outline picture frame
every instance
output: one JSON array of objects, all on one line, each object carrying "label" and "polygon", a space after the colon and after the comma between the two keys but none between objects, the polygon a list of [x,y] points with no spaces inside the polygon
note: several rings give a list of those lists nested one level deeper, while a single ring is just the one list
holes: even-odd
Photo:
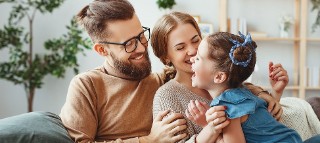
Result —
[{"label": "picture frame", "polygon": [[213,26],[213,24],[207,23],[198,23],[199,28],[201,32],[201,34],[203,38],[209,35],[210,33],[211,35],[214,31]]}]

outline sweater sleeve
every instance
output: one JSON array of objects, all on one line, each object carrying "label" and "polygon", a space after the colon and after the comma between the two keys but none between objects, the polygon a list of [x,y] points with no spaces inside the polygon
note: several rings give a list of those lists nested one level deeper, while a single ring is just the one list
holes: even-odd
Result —
[{"label": "sweater sleeve", "polygon": [[71,80],[67,94],[66,101],[61,110],[60,116],[62,121],[64,125],[67,129],[72,139],[76,142],[93,142],[97,131],[98,122],[96,110],[95,105],[95,99],[91,99],[94,97],[92,92],[93,88],[90,84],[89,81],[79,77],[78,75]]},{"label": "sweater sleeve", "polygon": [[[96,142],[95,139],[97,133],[98,125],[97,104],[96,93],[93,85],[89,78],[85,76],[76,76],[71,80],[67,94],[66,101],[61,110],[60,116],[63,123],[72,139],[76,142],[83,142],[87,143]],[[138,137],[134,137],[136,138],[131,138],[123,140],[124,139],[117,139],[112,141],[108,141],[108,143],[139,143]]]}]

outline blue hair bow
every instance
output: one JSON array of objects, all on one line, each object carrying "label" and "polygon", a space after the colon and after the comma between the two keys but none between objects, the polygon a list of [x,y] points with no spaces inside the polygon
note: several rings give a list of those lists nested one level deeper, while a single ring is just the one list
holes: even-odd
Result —
[{"label": "blue hair bow", "polygon": [[243,62],[238,61],[234,58],[233,54],[236,48],[240,47],[245,46],[248,44],[250,45],[247,47],[253,48],[251,44],[252,40],[251,35],[248,33],[246,36],[244,35],[239,31],[239,35],[243,40],[244,38],[244,42],[242,43],[239,42],[239,41],[231,39],[229,39],[234,45],[232,47],[230,51],[229,56],[233,63],[233,64],[242,66],[243,67],[247,67],[250,62],[252,58],[252,53],[250,53],[249,57],[250,58],[245,61],[241,61]]}]

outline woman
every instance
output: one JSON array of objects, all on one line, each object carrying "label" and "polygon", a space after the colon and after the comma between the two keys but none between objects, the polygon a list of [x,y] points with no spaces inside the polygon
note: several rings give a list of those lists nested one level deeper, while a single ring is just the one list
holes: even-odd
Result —
[{"label": "woman", "polygon": [[[195,113],[204,114],[208,108],[207,106],[212,99],[208,93],[208,92],[202,89],[192,87],[191,82],[192,73],[190,58],[196,55],[198,46],[202,38],[199,28],[193,17],[187,14],[178,12],[174,12],[161,17],[154,27],[151,38],[151,44],[155,54],[165,65],[174,67],[176,71],[174,78],[161,87],[157,92],[154,99],[153,112],[155,118],[159,111],[170,109],[174,112],[184,113],[188,109],[187,105],[191,100],[190,109]],[[187,120],[187,132],[190,137],[180,142],[194,142],[197,134],[208,134],[214,127],[217,131],[229,124],[226,120],[223,107],[218,106],[211,109],[207,112],[216,112],[216,114],[212,114],[212,120],[216,119],[212,122],[219,126],[210,125],[206,125],[207,122],[203,119],[197,117],[201,116],[193,116],[194,120],[202,120],[202,125],[204,128],[194,124],[191,120]],[[276,96],[281,96],[284,88],[288,82],[288,77],[285,71],[280,64],[273,65],[272,62],[269,66],[276,70],[270,75],[271,83],[273,90],[272,94]],[[260,88],[249,84],[245,85],[256,95],[266,100],[269,104],[268,108],[272,115],[278,120],[283,112],[279,104]],[[212,140],[215,141],[217,136],[211,135],[213,136]],[[219,131],[211,134],[219,135]],[[184,114],[185,117],[188,116]]]}]

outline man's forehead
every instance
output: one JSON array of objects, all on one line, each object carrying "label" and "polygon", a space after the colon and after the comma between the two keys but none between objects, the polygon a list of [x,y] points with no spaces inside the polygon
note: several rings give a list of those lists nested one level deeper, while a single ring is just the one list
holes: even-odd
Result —
[{"label": "man's forehead", "polygon": [[128,39],[133,37],[140,33],[142,30],[142,26],[140,22],[140,21],[136,15],[134,15],[133,18],[132,18],[128,20],[121,20],[113,21],[108,23],[108,29],[111,35],[110,34],[110,38],[114,39],[115,38],[121,40]]}]

